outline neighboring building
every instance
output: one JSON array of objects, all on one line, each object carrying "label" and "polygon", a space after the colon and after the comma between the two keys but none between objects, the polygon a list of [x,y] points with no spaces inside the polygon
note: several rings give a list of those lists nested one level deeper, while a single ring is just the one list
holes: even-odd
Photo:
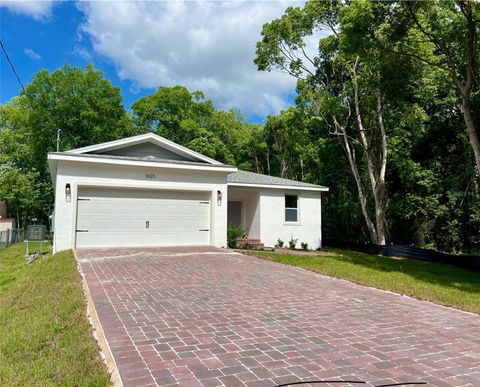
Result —
[{"label": "neighboring building", "polygon": [[0,246],[8,245],[13,242],[17,241],[18,230],[14,230],[16,227],[16,220],[13,218],[6,218],[0,216]]},{"label": "neighboring building", "polygon": [[6,202],[0,200],[0,218],[5,218],[7,215],[7,211]]},{"label": "neighboring building", "polygon": [[55,189],[54,251],[87,247],[114,247],[204,245],[226,247],[227,233],[227,224],[238,225],[244,229],[249,239],[259,240],[267,246],[274,246],[279,237],[287,243],[290,238],[298,238],[298,243],[306,241],[311,249],[321,247],[321,192],[328,191],[326,187],[242,171],[233,166],[226,165],[153,134],[146,134],[64,152],[49,153],[48,162]]}]

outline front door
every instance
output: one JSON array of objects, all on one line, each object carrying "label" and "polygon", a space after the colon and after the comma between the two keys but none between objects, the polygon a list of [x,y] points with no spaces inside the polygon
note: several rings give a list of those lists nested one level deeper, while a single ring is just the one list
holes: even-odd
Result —
[{"label": "front door", "polygon": [[228,212],[227,216],[228,224],[229,226],[242,227],[242,222],[241,211],[242,203],[239,201],[228,201]]}]

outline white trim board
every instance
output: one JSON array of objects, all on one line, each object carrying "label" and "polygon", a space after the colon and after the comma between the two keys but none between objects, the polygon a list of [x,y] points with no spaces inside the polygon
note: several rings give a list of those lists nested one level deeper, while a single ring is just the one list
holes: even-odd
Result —
[{"label": "white trim board", "polygon": [[277,185],[260,184],[242,183],[227,183],[227,187],[237,187],[260,188],[279,189],[284,190],[305,191],[309,191],[328,192],[330,188],[324,187],[311,187],[299,186]]},{"label": "white trim board", "polygon": [[68,153],[48,153],[48,160],[57,161],[59,160],[68,161],[117,165],[140,166],[155,168],[183,169],[190,170],[216,171],[231,172],[235,172],[239,169],[235,167],[219,163],[215,164],[198,165],[162,162],[150,161],[115,159],[99,157],[97,158],[80,154]]}]

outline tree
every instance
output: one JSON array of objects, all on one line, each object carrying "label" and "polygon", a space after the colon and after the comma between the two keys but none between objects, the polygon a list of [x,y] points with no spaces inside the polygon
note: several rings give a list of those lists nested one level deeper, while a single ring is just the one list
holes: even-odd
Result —
[{"label": "tree", "polygon": [[31,144],[27,141],[28,135],[27,129],[28,113],[18,104],[18,98],[16,98],[4,105],[0,105],[0,165],[11,162],[18,167],[23,168],[27,168],[32,167],[33,163]]},{"label": "tree", "polygon": [[[381,32],[392,11],[385,5],[369,1],[355,1],[348,5],[338,1],[317,0],[308,2],[304,8],[288,8],[281,18],[265,25],[262,31],[263,40],[257,43],[257,55],[255,62],[259,70],[282,69],[298,79],[297,90],[300,95],[299,99],[312,115],[316,115],[331,129],[331,133],[339,138],[353,174],[364,219],[372,242],[385,245],[387,232],[385,178],[387,170],[388,139],[385,118],[391,106],[395,106],[394,95],[388,92],[392,89],[388,76],[398,64],[385,54],[382,45],[390,44]],[[330,35],[319,40],[318,52],[313,55],[307,53],[306,38],[322,27],[330,29]],[[373,206],[373,218],[369,208]]]},{"label": "tree", "polygon": [[249,140],[253,126],[245,123],[239,113],[232,111],[227,112],[216,109],[212,101],[205,98],[202,92],[198,91],[191,92],[183,86],[160,87],[151,95],[141,98],[132,105],[134,116],[134,121],[138,131],[151,131],[170,140],[190,148],[225,163],[240,163],[245,162],[244,146]]},{"label": "tree", "polygon": [[47,164],[46,159],[47,153],[56,150],[57,131],[60,130],[60,150],[62,151],[120,138],[129,134],[130,126],[129,119],[123,106],[119,88],[112,86],[110,82],[104,78],[102,73],[94,69],[92,65],[88,65],[84,70],[66,65],[50,74],[47,70],[42,70],[37,73],[30,84],[26,85],[25,91],[13,102],[27,115],[24,131],[32,152],[36,169],[43,177],[47,175]]},{"label": "tree", "polygon": [[41,197],[41,190],[39,186],[40,181],[38,173],[31,171],[27,171],[16,168],[12,163],[9,162],[0,164],[0,199],[6,202],[7,206],[7,213],[17,219],[18,227],[21,228],[24,222],[29,218],[40,212],[48,211],[49,206],[43,207],[44,203]]},{"label": "tree", "polygon": [[132,108],[134,115],[134,121],[137,127],[145,132],[151,131],[170,140],[180,144],[185,144],[195,138],[197,130],[205,127],[214,109],[213,104],[209,101],[205,101],[203,93],[197,92],[190,93],[184,86],[176,86],[174,87],[160,87],[152,94],[141,98],[132,104]]},{"label": "tree", "polygon": [[252,125],[252,129],[249,136],[245,138],[245,144],[241,152],[241,158],[244,162],[239,164],[239,168],[252,171],[258,173],[270,175],[269,158],[270,150],[269,152],[269,147],[265,140],[264,126],[258,125]]},{"label": "tree", "polygon": [[46,69],[39,71],[21,94],[0,107],[0,161],[3,168],[0,182],[1,200],[6,199],[8,203],[8,210],[17,212],[23,220],[28,216],[47,217],[53,204],[53,192],[48,172],[47,153],[56,150],[57,131],[60,130],[60,150],[62,151],[120,138],[133,133],[129,118],[122,104],[121,91],[102,76],[104,75],[89,64],[84,70],[66,65],[50,74]]},{"label": "tree", "polygon": [[303,111],[294,107],[289,108],[289,109],[282,111],[276,116],[268,116],[263,129],[262,137],[262,141],[265,145],[265,154],[263,158],[265,163],[264,169],[266,174],[272,175],[277,175],[283,178],[302,180],[307,179],[307,166],[312,157],[312,151],[315,153],[310,134],[308,132],[305,122],[306,118]]},{"label": "tree", "polygon": [[[480,3],[472,0],[445,0],[433,2],[411,1],[400,1],[400,14],[396,17],[413,30],[406,30],[405,43],[399,51],[403,54],[412,56],[431,66],[443,69],[449,74],[452,84],[457,92],[461,102],[461,108],[476,163],[477,171],[480,175],[480,111],[479,107],[480,79],[480,54],[478,48],[478,38],[480,23]],[[436,55],[432,58],[430,54],[425,55],[425,51],[412,51],[410,43],[419,36],[414,32],[417,31],[432,45]]]},{"label": "tree", "polygon": [[432,70],[428,65],[424,69],[434,76],[421,89],[421,99],[422,110],[412,110],[412,117],[405,117],[391,141],[391,172],[388,179],[391,192],[390,205],[392,237],[397,243],[414,244],[443,251],[475,251],[480,240],[480,224],[478,214],[480,199],[479,190],[475,175],[475,165],[471,160],[471,149],[466,131],[457,129],[464,123],[461,111],[456,106],[457,97],[442,69]]}]

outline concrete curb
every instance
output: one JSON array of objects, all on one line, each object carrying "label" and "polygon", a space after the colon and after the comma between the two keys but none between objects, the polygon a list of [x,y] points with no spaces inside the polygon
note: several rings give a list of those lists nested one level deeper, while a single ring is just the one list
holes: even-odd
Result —
[{"label": "concrete curb", "polygon": [[77,268],[82,280],[82,287],[83,289],[87,307],[87,318],[93,329],[93,335],[100,349],[100,355],[105,365],[110,376],[111,385],[115,387],[122,387],[124,386],[120,376],[119,371],[111,350],[106,339],[104,331],[98,316],[87,284],[85,279],[84,274],[78,261],[78,258],[74,250],[74,255],[77,262]]}]

